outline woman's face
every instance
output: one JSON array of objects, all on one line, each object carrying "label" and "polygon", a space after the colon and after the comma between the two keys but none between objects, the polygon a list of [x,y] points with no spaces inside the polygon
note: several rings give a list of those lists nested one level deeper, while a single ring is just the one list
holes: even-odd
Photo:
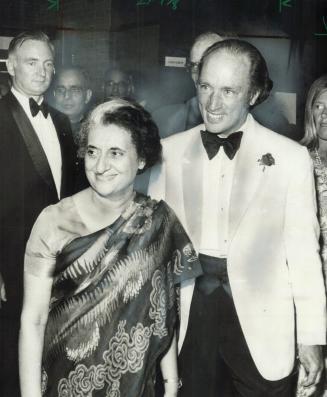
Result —
[{"label": "woman's face", "polygon": [[317,98],[316,99],[313,105],[313,116],[317,134],[318,138],[320,138],[324,140],[327,140],[327,88],[325,91],[321,92]]},{"label": "woman's face", "polygon": [[89,132],[88,141],[85,157],[85,165],[86,175],[92,188],[102,197],[118,198],[123,198],[131,192],[136,174],[138,170],[144,167],[144,161],[138,158],[135,146],[132,141],[130,132],[117,125],[111,124],[109,125],[98,125]]}]

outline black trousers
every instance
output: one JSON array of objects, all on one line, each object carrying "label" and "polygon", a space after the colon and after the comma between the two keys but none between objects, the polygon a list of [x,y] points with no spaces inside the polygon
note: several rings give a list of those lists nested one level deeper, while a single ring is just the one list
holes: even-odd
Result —
[{"label": "black trousers", "polygon": [[20,397],[19,379],[18,370],[18,339],[20,323],[19,319],[5,317],[1,315],[0,318],[0,397]]},{"label": "black trousers", "polygon": [[241,329],[232,298],[224,286],[220,286],[208,295],[198,290],[197,280],[192,302],[188,329],[179,359],[179,373],[183,383],[179,397],[234,397],[238,396],[247,397],[290,397],[295,395],[297,377],[296,373],[277,381],[269,381],[263,378],[258,371],[252,359]]}]

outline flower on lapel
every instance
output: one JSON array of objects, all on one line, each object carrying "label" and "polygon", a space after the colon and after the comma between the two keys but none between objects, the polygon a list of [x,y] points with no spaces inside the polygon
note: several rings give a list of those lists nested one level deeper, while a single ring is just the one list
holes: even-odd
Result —
[{"label": "flower on lapel", "polygon": [[265,153],[267,154],[262,155],[261,159],[258,159],[259,165],[263,166],[263,171],[264,171],[266,166],[270,166],[275,165],[275,160],[273,156],[269,153]]}]

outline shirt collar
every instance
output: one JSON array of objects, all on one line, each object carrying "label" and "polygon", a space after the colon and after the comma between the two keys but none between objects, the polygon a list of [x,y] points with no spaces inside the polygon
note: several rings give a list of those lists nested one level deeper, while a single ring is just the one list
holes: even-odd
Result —
[{"label": "shirt collar", "polygon": [[[29,104],[29,98],[32,96],[27,96],[24,94],[23,94],[17,90],[13,87],[11,89],[12,94],[16,97],[16,98],[22,106],[26,113],[31,115],[31,112]],[[39,102],[38,103],[39,105],[43,102],[44,98],[42,95],[41,98]]]},{"label": "shirt collar", "polygon": [[[29,98],[33,96],[28,96],[20,92],[13,87],[11,89],[12,92],[19,101],[20,103],[29,104]],[[45,97],[41,96],[39,101],[37,102],[39,106],[43,102],[44,98]]]}]

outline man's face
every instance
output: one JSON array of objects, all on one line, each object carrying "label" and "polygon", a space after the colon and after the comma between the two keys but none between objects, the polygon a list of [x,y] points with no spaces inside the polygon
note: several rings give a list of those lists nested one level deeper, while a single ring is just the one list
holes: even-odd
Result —
[{"label": "man's face", "polygon": [[131,96],[132,92],[132,87],[131,82],[128,75],[118,70],[112,70],[106,77],[104,89],[104,93],[105,99],[111,97],[127,98]]},{"label": "man's face", "polygon": [[[227,135],[238,130],[245,121],[248,113],[249,103],[249,81],[250,63],[246,57],[242,55],[234,55],[224,51],[217,51],[208,56],[204,63],[198,83],[197,87],[200,110],[207,130],[211,132],[220,134]],[[251,106],[255,102],[256,96],[250,99]]]},{"label": "man's face", "polygon": [[13,88],[27,96],[38,97],[44,93],[48,88],[51,82],[54,71],[54,61],[53,54],[47,43],[35,40],[26,40],[21,46],[17,48],[13,54],[12,53],[7,62],[8,71],[12,78]]},{"label": "man's face", "polygon": [[56,108],[68,116],[73,122],[78,122],[83,115],[86,106],[90,99],[92,94],[91,90],[86,88],[85,84],[85,80],[81,72],[74,70],[65,70],[60,73],[56,80],[56,84],[54,88],[54,93]]}]

